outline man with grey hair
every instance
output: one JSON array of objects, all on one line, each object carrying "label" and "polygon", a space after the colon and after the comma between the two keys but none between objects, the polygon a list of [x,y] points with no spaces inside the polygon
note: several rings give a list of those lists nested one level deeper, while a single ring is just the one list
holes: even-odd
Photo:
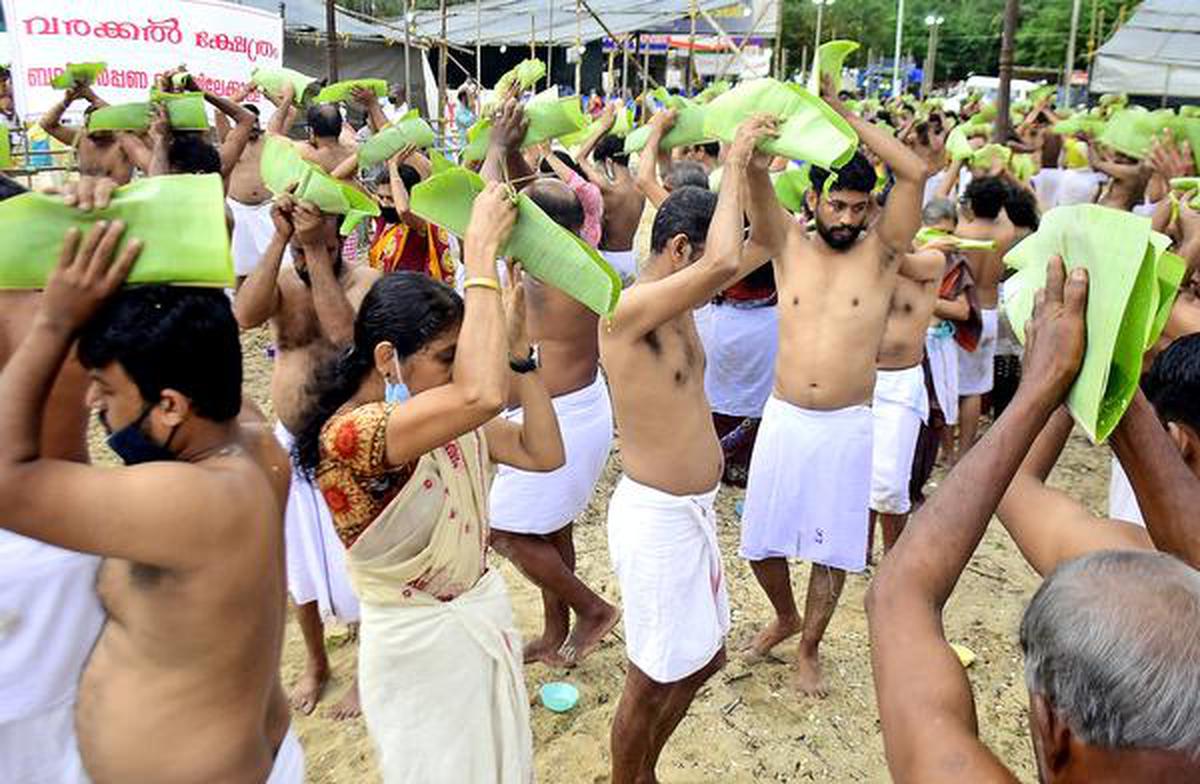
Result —
[{"label": "man with grey hair", "polygon": [[[1167,782],[1200,780],[1200,611],[1200,574],[1169,556],[1145,552],[1098,552],[1061,566],[1045,581],[1027,611],[1021,634],[1030,691],[1030,723],[1039,775],[1042,782]],[[1025,373],[1012,403],[976,447],[964,456],[936,495],[923,506],[877,574],[866,599],[877,697],[890,773],[897,782],[1016,782],[1014,774],[979,740],[971,686],[944,636],[941,611],[1028,449],[1065,397],[1081,366],[1085,342],[1086,272],[1075,269],[1068,280],[1062,260],[1054,257],[1048,266],[1047,283],[1027,329]]]}]

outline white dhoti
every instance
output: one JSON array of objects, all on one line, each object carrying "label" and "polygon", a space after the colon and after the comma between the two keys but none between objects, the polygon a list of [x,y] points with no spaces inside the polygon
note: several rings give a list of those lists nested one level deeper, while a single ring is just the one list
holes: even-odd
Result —
[{"label": "white dhoti", "polygon": [[870,406],[860,405],[829,411],[803,409],[773,396],[767,401],[750,466],[744,510],[740,554],[744,559],[800,558],[843,570],[862,571],[865,567],[872,458],[873,420]]},{"label": "white dhoti", "polygon": [[953,337],[953,327],[939,325],[929,328],[926,337],[926,355],[930,368],[936,400],[946,424],[952,426],[958,423],[959,392],[958,373],[958,346]]},{"label": "white dhoti", "polygon": [[486,573],[471,590],[448,602],[395,606],[363,603],[359,650],[359,678],[363,714],[378,752],[384,784],[526,784],[533,781],[532,736],[529,721],[528,699],[522,674],[522,641],[514,625],[510,602],[502,577],[494,570]]},{"label": "white dhoti", "polygon": [[912,474],[913,459],[922,422],[928,421],[929,404],[922,365],[905,369],[877,371],[872,409],[873,423],[872,472],[869,509],[884,514],[907,514],[911,508],[909,486]]},{"label": "white dhoti", "polygon": [[[235,274],[239,277],[248,276],[257,266],[275,234],[275,229],[271,214],[273,203],[270,199],[258,205],[247,205],[228,196],[225,200],[233,215],[234,223],[231,245]],[[285,262],[290,261],[290,252],[285,250]]]},{"label": "white dhoti", "polygon": [[677,496],[639,483],[623,476],[610,499],[607,522],[610,557],[621,591],[626,648],[629,660],[656,683],[677,683],[705,667],[721,649],[730,625],[729,603],[716,534],[716,518],[713,507],[717,489],[701,495]]},{"label": "white dhoti", "polygon": [[734,303],[727,302],[706,306],[704,318],[697,318],[697,328],[706,353],[705,388],[713,412],[736,417],[760,417],[773,385],[775,360],[778,348],[778,313],[777,306],[742,307]]},{"label": "white dhoti", "polygon": [[274,764],[265,784],[302,784],[305,780],[305,762],[304,753],[293,727],[289,727],[288,731],[276,753]]},{"label": "white dhoti", "polygon": [[[559,424],[565,451],[565,465],[548,473],[527,472],[504,465],[499,467],[491,488],[489,499],[492,529],[514,533],[544,535],[554,533],[573,521],[585,510],[608,458],[613,437],[613,419],[608,389],[604,377],[598,372],[595,381],[586,388],[553,398],[552,402]],[[510,421],[521,422],[521,409],[504,414]]]},{"label": "white dhoti", "polygon": [[36,784],[72,784],[88,781],[78,754],[72,715],[79,678],[106,618],[94,589],[100,558],[54,547],[7,531],[0,531],[0,781]]},{"label": "white dhoti", "polygon": [[[359,620],[358,600],[351,586],[345,562],[345,549],[337,534],[331,514],[321,492],[292,461],[293,468],[285,518],[285,544],[288,588],[293,601],[298,605],[316,602],[322,618],[334,618],[343,623],[353,623]],[[275,435],[285,450],[290,452],[295,439],[280,422],[276,424]]]},{"label": "white dhoti", "polygon": [[1114,456],[1112,460],[1112,466],[1109,491],[1108,516],[1113,519],[1121,520],[1145,527],[1145,522],[1136,495],[1126,474],[1118,459]]},{"label": "white dhoti", "polygon": [[635,250],[631,249],[622,251],[600,249],[600,254],[614,269],[620,277],[624,287],[628,287],[636,280],[638,272]]},{"label": "white dhoti", "polygon": [[992,391],[994,383],[994,360],[997,346],[998,324],[998,311],[994,309],[983,309],[981,313],[982,319],[982,329],[976,351],[969,352],[959,346],[958,367],[959,395],[963,397],[985,394]]}]

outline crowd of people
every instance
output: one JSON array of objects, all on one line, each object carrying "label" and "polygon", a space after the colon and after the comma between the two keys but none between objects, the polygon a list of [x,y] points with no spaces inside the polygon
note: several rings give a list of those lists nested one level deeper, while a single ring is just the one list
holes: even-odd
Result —
[{"label": "crowd of people", "polygon": [[[1043,581],[1021,622],[1033,755],[1045,782],[1200,780],[1200,541],[1190,517],[1200,500],[1200,213],[1171,184],[1196,175],[1196,150],[1167,131],[1139,158],[1107,148],[1088,128],[1067,129],[1049,94],[1021,109],[1010,138],[988,145],[987,107],[975,99],[951,113],[935,102],[859,100],[824,83],[821,98],[859,140],[847,162],[829,169],[764,153],[784,118],[749,113],[732,139],[667,147],[678,114],[645,95],[635,103],[650,136],[641,152],[628,153],[617,122],[627,105],[588,100],[592,126],[579,145],[524,144],[528,122],[519,88],[482,102],[469,89],[457,93],[449,148],[485,115],[490,130],[485,158],[469,164],[485,181],[461,237],[413,212],[412,193],[448,163],[440,153],[407,145],[375,168],[358,165],[360,147],[408,114],[405,90],[354,89],[344,104],[307,102],[289,85],[266,96],[276,109],[264,119],[247,90],[227,98],[204,91],[182,68],[160,77],[161,91],[201,93],[216,118],[212,131],[177,131],[161,109],[143,132],[88,129],[87,117],[107,104],[87,83],[72,86],[39,124],[77,154],[79,175],[57,195],[85,223],[44,251],[59,258],[42,289],[0,294],[0,685],[0,780],[16,782],[302,782],[305,756],[290,715],[315,711],[331,678],[324,624],[336,620],[355,629],[358,654],[352,685],[332,706],[333,718],[364,717],[385,782],[530,782],[535,767],[524,666],[578,667],[619,628],[628,662],[608,748],[613,783],[653,783],[660,756],[702,685],[725,665],[731,614],[714,502],[723,485],[745,488],[739,549],[775,615],[738,654],[753,666],[794,639],[792,700],[828,695],[821,650],[849,573],[866,573],[883,543],[866,601],[878,706],[888,766],[896,781],[1016,781],[1007,764],[981,742],[969,681],[943,630],[941,612],[995,513]],[[1074,426],[1065,402],[1082,364],[1089,331],[1087,267],[1046,257],[1046,285],[1027,324],[1006,319],[1005,256],[1055,207],[1089,203],[1145,215],[1189,269],[1114,437],[1114,507],[1105,519],[1045,482]],[[92,219],[136,179],[173,175],[220,177],[224,187],[235,286],[124,285],[145,244],[120,221]],[[519,193],[610,264],[624,286],[613,313],[600,315],[504,256]],[[378,216],[343,235],[339,216],[266,181],[263,156],[278,143],[376,203]],[[607,502],[607,540],[620,603],[579,579],[573,533],[618,442],[621,477]],[[272,335],[271,422],[243,392],[243,334],[268,324]],[[519,632],[495,557],[505,558],[543,594],[541,634]],[[279,665],[290,597],[305,646],[305,670],[286,692]],[[86,437],[92,410],[124,468],[90,463]],[[807,182],[799,203],[785,208],[778,181],[802,170]],[[795,561],[812,565],[801,609],[790,581]],[[928,500],[923,491],[937,463],[951,470]],[[0,198],[19,198],[24,188],[6,178]],[[63,121],[82,100],[84,124]]]}]

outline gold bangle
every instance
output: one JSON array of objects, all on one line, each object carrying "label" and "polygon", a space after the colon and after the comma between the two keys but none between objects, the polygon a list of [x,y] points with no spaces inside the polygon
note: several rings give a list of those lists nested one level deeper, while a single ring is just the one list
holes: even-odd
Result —
[{"label": "gold bangle", "polygon": [[481,288],[490,289],[499,293],[501,290],[499,282],[494,278],[483,276],[469,278],[464,281],[463,286],[464,291],[471,288]]}]

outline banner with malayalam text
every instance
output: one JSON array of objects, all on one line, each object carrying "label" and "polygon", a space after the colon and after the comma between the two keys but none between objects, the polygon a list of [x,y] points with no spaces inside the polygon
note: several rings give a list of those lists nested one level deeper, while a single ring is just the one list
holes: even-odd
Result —
[{"label": "banner with malayalam text", "polygon": [[[90,0],[2,0],[11,51],[14,95],[19,116],[33,121],[63,97],[50,84],[68,62],[107,62],[107,70],[99,76],[93,90],[104,100],[113,104],[146,100],[157,74],[185,64],[202,88],[224,97],[235,93],[247,83],[254,67],[280,67],[283,56],[283,23],[277,14],[220,0]],[[75,105],[71,114],[80,115],[83,103]]]}]

